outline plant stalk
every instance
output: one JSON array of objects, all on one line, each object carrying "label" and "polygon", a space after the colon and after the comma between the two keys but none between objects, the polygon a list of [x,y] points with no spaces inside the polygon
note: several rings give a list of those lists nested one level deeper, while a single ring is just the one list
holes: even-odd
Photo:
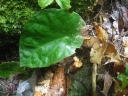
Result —
[{"label": "plant stalk", "polygon": [[96,81],[97,69],[97,64],[93,64],[92,71],[92,96],[96,96]]}]

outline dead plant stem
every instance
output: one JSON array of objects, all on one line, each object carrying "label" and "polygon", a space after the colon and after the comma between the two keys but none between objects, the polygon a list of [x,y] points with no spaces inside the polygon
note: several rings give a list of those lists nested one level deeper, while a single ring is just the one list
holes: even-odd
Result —
[{"label": "dead plant stem", "polygon": [[97,69],[97,64],[93,64],[92,71],[92,96],[96,96],[96,81]]}]

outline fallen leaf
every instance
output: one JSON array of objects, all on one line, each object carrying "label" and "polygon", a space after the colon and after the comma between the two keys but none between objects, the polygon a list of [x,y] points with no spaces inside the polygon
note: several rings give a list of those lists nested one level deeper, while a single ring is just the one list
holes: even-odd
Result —
[{"label": "fallen leaf", "polygon": [[96,34],[99,39],[105,43],[108,42],[108,35],[106,31],[100,26],[99,27],[98,23],[94,22],[95,30],[96,30]]},{"label": "fallen leaf", "polygon": [[92,36],[85,36],[87,37],[83,37],[85,38],[84,41],[83,45],[86,47],[91,47],[90,57],[90,61],[93,63],[100,64],[101,63],[101,59],[103,55],[102,50],[102,46],[103,48],[101,40]]},{"label": "fallen leaf", "polygon": [[114,62],[114,65],[113,70],[116,72],[124,73],[126,68],[123,61],[121,61],[120,57],[116,48],[113,43],[109,42],[108,41],[108,45],[105,52],[105,55],[108,59],[106,63],[104,64],[107,64],[111,62]]},{"label": "fallen leaf", "polygon": [[90,36],[86,36],[84,37],[84,41],[83,45],[86,47],[91,47],[90,57],[90,61],[94,64],[101,64],[101,61],[105,51],[107,47],[108,38],[108,34],[107,33],[102,27],[97,24],[99,23],[94,22],[95,29],[97,37]]},{"label": "fallen leaf", "polygon": [[[108,35],[106,31],[100,26],[99,27],[98,23],[94,22],[95,29],[96,31],[97,39],[98,43],[97,41],[94,45],[93,43],[93,46],[91,50],[90,55],[91,56],[90,61],[95,64],[95,63],[100,64],[101,64],[102,57],[104,56],[104,53],[108,45]],[[99,49],[96,49],[96,43],[98,45]]]},{"label": "fallen leaf", "polygon": [[108,71],[104,76],[103,78],[104,80],[104,87],[102,93],[106,96],[107,96],[107,94],[112,84],[113,77],[112,79],[112,77],[109,73]]},{"label": "fallen leaf", "polygon": [[118,29],[121,35],[122,30],[124,27],[124,23],[122,11],[123,10],[119,9],[119,13],[118,24]]},{"label": "fallen leaf", "polygon": [[106,63],[109,62],[120,62],[120,57],[116,48],[113,43],[109,42],[108,41],[108,45],[105,51],[105,53],[104,53],[107,58],[111,58],[109,59],[108,60]]},{"label": "fallen leaf", "polygon": [[125,65],[120,62],[118,63],[114,63],[114,67],[113,68],[114,72],[117,72],[124,73],[126,69]]},{"label": "fallen leaf", "polygon": [[128,11],[126,7],[125,6],[121,6],[122,14],[123,14],[124,26],[126,28],[128,28]]}]

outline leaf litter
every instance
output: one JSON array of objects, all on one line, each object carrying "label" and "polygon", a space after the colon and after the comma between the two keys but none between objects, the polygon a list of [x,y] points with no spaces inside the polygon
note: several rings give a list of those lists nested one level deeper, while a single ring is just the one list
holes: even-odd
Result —
[{"label": "leaf litter", "polygon": [[[128,16],[128,11],[126,7],[124,6],[117,0],[118,1],[115,1],[111,2],[113,6],[115,6],[116,7],[112,9],[112,13],[104,13],[103,9],[101,14],[103,22],[99,23],[94,22],[93,25],[87,25],[87,28],[84,28],[84,31],[82,30],[84,38],[85,39],[83,44],[85,47],[89,47],[91,48],[90,55],[90,61],[94,64],[98,64],[100,65],[98,70],[99,70],[97,75],[99,80],[100,75],[101,77],[102,75],[104,85],[101,88],[102,91],[105,96],[108,96],[111,86],[117,86],[117,84],[119,85],[118,88],[114,89],[116,93],[113,92],[114,96],[121,96],[128,95],[128,93],[126,92],[128,84],[125,82],[123,82],[128,80],[128,78],[123,78],[124,81],[117,82],[115,81],[119,81],[117,77],[118,76],[123,75],[126,70],[127,61],[128,51],[128,39],[127,34],[128,34],[127,30]],[[105,70],[104,72],[100,72],[102,69],[103,71],[102,66],[106,66],[108,67],[103,70]],[[91,31],[88,26],[93,26],[94,28],[95,29],[91,28]],[[122,90],[118,90],[117,92],[117,89],[119,89],[122,88]],[[123,94],[121,95],[117,94],[119,93]],[[90,34],[90,33],[94,33],[95,34]],[[103,75],[100,74],[104,74],[104,77]],[[107,70],[107,74],[106,72]],[[123,89],[122,87],[123,85]],[[125,93],[124,91],[125,89]],[[116,5],[113,5],[114,4]]]}]

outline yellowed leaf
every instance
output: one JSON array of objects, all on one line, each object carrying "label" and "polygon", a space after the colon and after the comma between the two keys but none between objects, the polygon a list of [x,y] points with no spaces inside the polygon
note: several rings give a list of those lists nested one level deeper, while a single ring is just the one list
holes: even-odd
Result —
[{"label": "yellowed leaf", "polygon": [[102,46],[103,48],[101,40],[92,36],[88,36],[86,37],[85,37],[84,41],[84,45],[87,47],[91,47],[90,57],[90,61],[93,63],[100,64],[101,62],[102,55],[103,51],[102,53]]},{"label": "yellowed leaf", "polygon": [[102,48],[101,48],[97,50],[93,50],[95,49],[91,48],[90,57],[90,61],[94,64],[101,64],[102,57],[103,53],[102,52]]},{"label": "yellowed leaf", "polygon": [[108,35],[106,31],[100,26],[95,22],[94,23],[95,29],[97,37],[97,41],[96,39],[95,42],[92,47],[90,54],[90,58],[91,56],[90,60],[92,63],[101,64],[102,57],[104,56],[104,53],[107,47],[108,43]]}]

